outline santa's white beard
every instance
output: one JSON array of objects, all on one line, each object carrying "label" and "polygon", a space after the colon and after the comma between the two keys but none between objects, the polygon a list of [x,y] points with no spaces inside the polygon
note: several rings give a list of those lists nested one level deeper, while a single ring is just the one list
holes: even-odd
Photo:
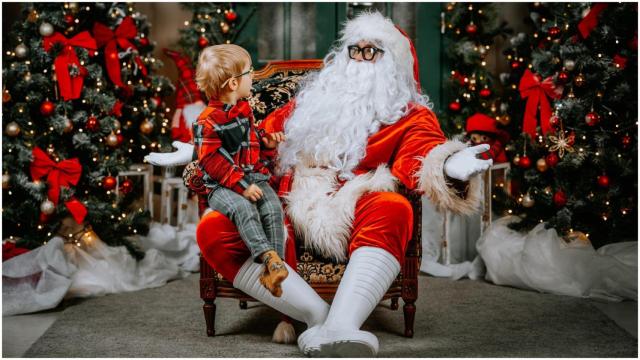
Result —
[{"label": "santa's white beard", "polygon": [[351,178],[353,170],[364,156],[369,136],[377,132],[382,124],[393,124],[406,113],[409,101],[423,100],[415,89],[415,82],[411,79],[407,79],[398,72],[391,56],[387,53],[375,62],[349,60],[345,48],[334,54],[333,59],[324,69],[309,78],[296,98],[296,108],[285,126],[286,141],[279,145],[279,171],[283,172],[300,165],[307,167],[324,166],[339,172],[342,178]]}]

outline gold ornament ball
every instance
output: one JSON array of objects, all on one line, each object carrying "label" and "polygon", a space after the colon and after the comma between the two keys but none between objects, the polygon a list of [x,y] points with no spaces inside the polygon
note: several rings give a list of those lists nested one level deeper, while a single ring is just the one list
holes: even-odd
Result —
[{"label": "gold ornament ball", "polygon": [[54,28],[50,23],[44,22],[39,26],[39,31],[40,35],[45,36],[45,37],[48,36],[52,35],[54,31]]},{"label": "gold ornament ball", "polygon": [[513,158],[513,162],[515,166],[516,165],[517,166],[520,162],[520,157],[521,156],[517,155]]},{"label": "gold ornament ball", "polygon": [[36,10],[31,10],[31,11],[27,17],[27,21],[32,22],[30,23],[34,23],[36,22],[38,18],[38,14]]},{"label": "gold ornament ball", "polygon": [[6,132],[8,136],[14,137],[19,135],[21,131],[20,127],[17,123],[12,121],[13,122],[8,123],[5,129]]},{"label": "gold ornament ball", "polygon": [[107,145],[111,147],[116,147],[118,144],[118,139],[116,135],[112,132],[107,136],[106,141]]},{"label": "gold ornament ball", "polygon": [[114,130],[119,130],[121,129],[121,125],[120,121],[116,120],[114,120],[113,127],[114,125]]},{"label": "gold ornament ball", "polygon": [[584,75],[583,74],[578,74],[575,78],[574,80],[574,84],[579,87],[584,85],[585,81]]},{"label": "gold ornament ball", "polygon": [[535,200],[531,197],[529,193],[528,193],[523,197],[522,204],[523,206],[527,208],[530,208],[534,206],[535,204]]},{"label": "gold ornament ball", "polygon": [[536,164],[537,168],[540,172],[545,172],[548,168],[548,166],[545,159],[543,158],[539,158],[541,159],[538,159]]},{"label": "gold ornament ball", "polygon": [[564,62],[564,67],[569,71],[573,71],[575,68],[575,61],[570,59],[566,59]]},{"label": "gold ornament ball", "polygon": [[225,24],[221,25],[221,29],[222,33],[227,34],[230,30],[230,28],[228,24],[224,23]]},{"label": "gold ornament ball", "polygon": [[10,184],[10,175],[8,174],[3,174],[2,179],[2,188],[4,189],[8,189]]},{"label": "gold ornament ball", "polygon": [[24,79],[26,82],[30,82],[31,80],[31,73],[29,72],[27,72],[24,77]]},{"label": "gold ornament ball", "polygon": [[68,133],[72,131],[73,129],[73,125],[72,121],[68,118],[65,118],[65,122],[64,133]]},{"label": "gold ornament ball", "polygon": [[3,103],[7,103],[7,102],[11,101],[11,96],[8,90],[4,90],[2,100],[3,98]]},{"label": "gold ornament ball", "polygon": [[153,123],[150,121],[146,120],[142,122],[142,123],[140,126],[140,131],[144,134],[149,134],[153,131],[154,127]]},{"label": "gold ornament ball", "polygon": [[25,58],[28,54],[28,49],[26,45],[21,43],[22,44],[17,45],[15,49],[16,56],[19,58]]},{"label": "gold ornament ball", "polygon": [[41,205],[40,208],[41,212],[45,214],[45,215],[49,215],[52,214],[55,210],[55,206],[53,202],[49,200],[45,200]]},{"label": "gold ornament ball", "polygon": [[76,11],[78,10],[78,3],[74,2],[72,2],[68,4],[69,9],[75,12]]},{"label": "gold ornament ball", "polygon": [[553,189],[549,186],[545,187],[544,190],[545,194],[551,194],[552,190]]}]

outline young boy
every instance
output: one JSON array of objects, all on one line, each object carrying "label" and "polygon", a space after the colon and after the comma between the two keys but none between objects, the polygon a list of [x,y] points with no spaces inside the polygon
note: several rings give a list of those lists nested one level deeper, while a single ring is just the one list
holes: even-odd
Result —
[{"label": "young boy", "polygon": [[200,54],[196,74],[197,85],[210,100],[208,106],[201,114],[193,127],[194,151],[197,156],[210,208],[220,212],[234,222],[242,239],[250,250],[254,261],[265,263],[265,270],[259,282],[278,298],[282,292],[280,285],[288,275],[284,262],[284,215],[278,196],[268,183],[270,175],[264,150],[273,149],[285,138],[283,133],[259,134],[253,123],[253,113],[245,98],[250,96],[253,70],[250,56],[246,50],[236,45],[226,44],[207,47]]}]

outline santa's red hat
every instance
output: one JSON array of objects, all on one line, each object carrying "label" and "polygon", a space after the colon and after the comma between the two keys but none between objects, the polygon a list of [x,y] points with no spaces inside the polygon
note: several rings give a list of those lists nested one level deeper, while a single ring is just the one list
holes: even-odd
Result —
[{"label": "santa's red hat", "polygon": [[495,119],[484,114],[480,113],[476,113],[467,119],[466,126],[466,133],[477,132],[481,132],[494,134],[498,132]]},{"label": "santa's red hat", "polygon": [[414,46],[408,35],[400,28],[393,24],[392,20],[383,16],[380,12],[370,12],[364,11],[346,23],[340,40],[343,45],[351,45],[364,40],[376,43],[392,56],[396,63],[407,78],[415,80],[418,91],[420,90],[419,66],[416,51]]}]

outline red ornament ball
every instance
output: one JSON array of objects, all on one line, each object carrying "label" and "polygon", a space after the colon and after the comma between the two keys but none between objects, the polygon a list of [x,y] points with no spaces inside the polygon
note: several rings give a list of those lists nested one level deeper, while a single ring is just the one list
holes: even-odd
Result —
[{"label": "red ornament ball", "polygon": [[609,187],[610,180],[608,176],[606,175],[602,175],[597,177],[597,182],[600,187],[607,188]]},{"label": "red ornament ball", "polygon": [[88,131],[95,132],[99,130],[100,126],[98,119],[94,116],[90,116],[87,121],[85,127]]},{"label": "red ornament ball", "polygon": [[552,127],[556,127],[558,126],[560,122],[560,118],[558,116],[554,115],[550,118],[550,124]]},{"label": "red ornament ball", "polygon": [[624,135],[621,141],[624,148],[626,148],[630,146],[632,140],[630,136],[628,135]]},{"label": "red ornament ball", "polygon": [[589,112],[585,117],[585,122],[590,126],[594,126],[598,124],[600,120],[600,116],[597,113],[593,112]]},{"label": "red ornament ball", "polygon": [[148,46],[149,44],[149,39],[146,37],[141,37],[139,41],[139,44],[144,47]]},{"label": "red ornament ball", "polygon": [[41,224],[45,224],[49,222],[52,219],[53,215],[48,215],[42,212],[40,212],[39,219],[39,223]]},{"label": "red ornament ball", "polygon": [[573,146],[575,143],[575,138],[576,136],[574,131],[571,131],[568,136],[566,141],[568,145]]},{"label": "red ornament ball", "polygon": [[133,189],[133,183],[130,179],[126,179],[121,183],[120,188],[120,192],[121,190],[124,195],[129,194]]},{"label": "red ornament ball", "polygon": [[512,61],[510,65],[513,70],[514,68],[514,70],[519,68],[521,64],[520,63],[519,61],[514,61],[516,60]]},{"label": "red ornament ball", "polygon": [[561,30],[559,27],[555,26],[554,26],[549,29],[548,33],[551,38],[555,38],[559,36],[561,32]]},{"label": "red ornament ball", "polygon": [[569,74],[567,72],[563,71],[562,71],[558,73],[557,79],[558,83],[564,84],[568,82],[569,78]]},{"label": "red ornament ball", "polygon": [[519,162],[518,165],[520,167],[524,169],[527,169],[531,167],[531,159],[527,156],[526,155],[521,157]]},{"label": "red ornament ball", "polygon": [[237,18],[237,14],[235,11],[231,10],[229,10],[229,11],[225,13],[225,19],[230,22],[234,22]]},{"label": "red ornament ball", "polygon": [[487,88],[482,88],[479,93],[480,97],[484,98],[488,98],[492,94],[491,90]]},{"label": "red ornament ball", "polygon": [[52,102],[48,100],[46,100],[41,104],[40,109],[41,114],[45,116],[49,116],[52,115],[55,109],[55,104]]},{"label": "red ornament ball", "polygon": [[461,107],[461,104],[459,102],[455,101],[449,104],[449,109],[452,111],[456,112],[460,111]]},{"label": "red ornament ball", "polygon": [[203,36],[198,39],[198,46],[201,48],[205,48],[209,43],[208,39],[205,37]]},{"label": "red ornament ball", "polygon": [[117,146],[119,146],[123,143],[124,139],[123,135],[119,133],[117,135],[116,133],[117,142]]},{"label": "red ornament ball", "polygon": [[559,191],[556,191],[553,197],[553,201],[556,206],[559,207],[566,205],[567,201],[567,197],[565,193],[561,190],[557,190]]},{"label": "red ornament ball", "polygon": [[478,28],[478,26],[472,23],[466,26],[466,31],[468,35],[473,36],[477,34]]},{"label": "red ornament ball", "polygon": [[64,16],[64,20],[68,25],[72,25],[74,21],[74,19],[73,15],[69,14],[67,14]]},{"label": "red ornament ball", "polygon": [[551,167],[555,167],[558,163],[559,162],[559,158],[557,154],[554,152],[548,154],[545,159],[547,164]]},{"label": "red ornament ball", "polygon": [[112,176],[105,176],[102,181],[102,186],[104,190],[111,190],[115,189],[116,185],[116,178]]}]

